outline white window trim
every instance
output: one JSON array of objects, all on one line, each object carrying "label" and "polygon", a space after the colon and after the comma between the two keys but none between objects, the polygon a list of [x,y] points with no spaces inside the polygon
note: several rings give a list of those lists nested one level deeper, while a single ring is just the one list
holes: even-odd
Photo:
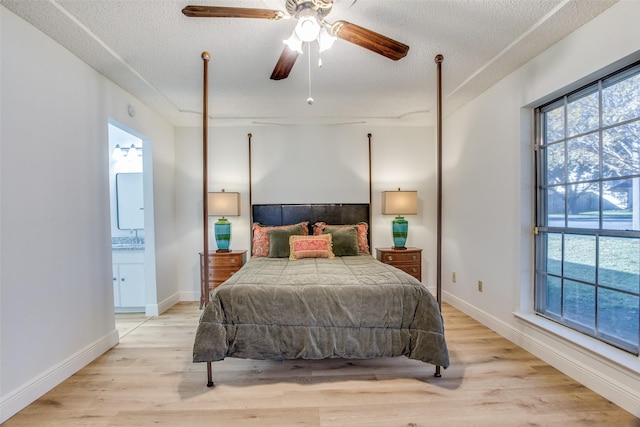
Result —
[{"label": "white window trim", "polygon": [[535,328],[542,333],[552,338],[561,340],[568,344],[571,344],[587,352],[604,360],[636,375],[640,374],[640,357],[579,332],[560,324],[533,313],[526,313],[514,312],[513,315],[518,319]]}]

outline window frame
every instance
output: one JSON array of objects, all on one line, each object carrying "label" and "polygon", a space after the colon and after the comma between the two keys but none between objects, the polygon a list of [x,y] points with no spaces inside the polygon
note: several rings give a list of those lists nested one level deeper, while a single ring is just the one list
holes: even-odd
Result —
[{"label": "window frame", "polygon": [[[632,230],[609,229],[604,228],[603,185],[610,181],[640,178],[640,172],[619,176],[603,177],[603,133],[608,130],[632,123],[640,123],[640,115],[613,124],[603,125],[603,89],[629,78],[640,74],[640,62],[637,62],[591,82],[541,105],[534,109],[534,206],[534,273],[533,312],[537,315],[637,356],[640,352],[640,328],[635,346],[627,346],[623,339],[617,339],[599,329],[598,305],[599,291],[627,294],[640,299],[640,284],[634,293],[600,283],[600,246],[602,238],[628,238],[640,240],[640,229]],[[566,260],[565,244],[567,236],[592,236],[594,240],[594,277],[592,282],[565,275],[564,267]],[[597,228],[591,228],[570,226],[569,198],[569,187],[578,184],[596,184],[598,188],[598,221]],[[597,135],[597,151],[598,161],[596,178],[569,180],[569,142],[585,135]],[[564,301],[564,285],[567,280],[584,285],[593,287],[594,302],[593,313],[594,320],[592,330],[565,318]],[[593,129],[569,135],[568,107],[571,101],[583,99],[590,93],[597,93],[597,127]],[[548,189],[553,187],[563,188],[564,222],[563,226],[548,224]],[[548,168],[548,147],[559,147],[562,143],[562,160],[563,176],[560,182],[547,184]],[[546,113],[563,106],[562,115],[563,125],[562,137],[547,142]],[[549,236],[557,234],[560,238],[560,274],[549,274],[547,249]],[[550,276],[560,280],[560,309],[558,315],[552,314],[546,299]],[[640,306],[638,314],[640,324]]]}]

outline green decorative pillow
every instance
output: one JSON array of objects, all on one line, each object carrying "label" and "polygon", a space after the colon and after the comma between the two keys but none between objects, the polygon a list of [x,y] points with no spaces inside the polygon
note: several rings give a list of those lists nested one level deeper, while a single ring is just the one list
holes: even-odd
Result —
[{"label": "green decorative pillow", "polygon": [[360,222],[356,224],[344,224],[340,225],[332,224],[327,224],[324,222],[317,222],[312,226],[314,231],[312,231],[314,235],[319,235],[323,234],[323,230],[327,227],[332,228],[345,228],[356,227],[358,232],[358,240],[359,252],[362,253],[369,254],[370,252],[368,242],[368,224],[365,222]]},{"label": "green decorative pillow", "polygon": [[302,226],[298,225],[298,226],[283,228],[277,228],[268,230],[269,240],[269,246],[268,257],[273,258],[285,258],[289,257],[290,253],[289,237],[293,235],[302,235],[303,231]]},{"label": "green decorative pillow", "polygon": [[323,234],[332,234],[333,250],[335,256],[354,256],[359,254],[358,237],[358,232],[357,227],[347,227],[339,228],[325,227],[323,230]]},{"label": "green decorative pillow", "polygon": [[268,231],[274,229],[283,229],[298,225],[302,227],[302,235],[308,235],[308,222],[299,222],[301,223],[278,226],[267,226],[257,223],[253,224],[252,256],[253,257],[267,257],[269,252],[269,238]]}]

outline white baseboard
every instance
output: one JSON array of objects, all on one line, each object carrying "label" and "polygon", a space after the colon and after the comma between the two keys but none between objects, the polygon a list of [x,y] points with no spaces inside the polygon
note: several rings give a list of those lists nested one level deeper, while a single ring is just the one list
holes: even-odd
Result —
[{"label": "white baseboard", "polygon": [[10,392],[2,397],[0,401],[0,423],[4,422],[87,365],[113,347],[119,342],[119,336],[117,330],[114,330],[107,335],[84,348],[36,377],[17,389]]},{"label": "white baseboard", "polygon": [[[484,311],[449,293],[443,291],[443,300],[486,326],[505,338],[519,346],[610,401],[636,416],[640,418],[640,389],[636,389],[631,383],[639,383],[638,376],[629,371],[630,380],[624,382],[620,379],[607,374],[606,370],[620,372],[621,367],[591,353],[578,350],[579,357],[593,363],[586,363],[575,357],[576,347],[558,337],[552,340],[552,345],[539,338],[540,334],[531,327],[521,325],[524,330],[519,330]],[[529,327],[532,333],[525,333]]]},{"label": "white baseboard", "polygon": [[181,291],[180,294],[180,301],[190,301],[199,302],[200,300],[200,293],[198,290],[197,292],[193,291]]},{"label": "white baseboard", "polygon": [[174,305],[181,301],[180,297],[180,293],[176,293],[157,304],[147,304],[145,308],[145,315],[151,317],[157,317],[162,313],[166,311]]}]

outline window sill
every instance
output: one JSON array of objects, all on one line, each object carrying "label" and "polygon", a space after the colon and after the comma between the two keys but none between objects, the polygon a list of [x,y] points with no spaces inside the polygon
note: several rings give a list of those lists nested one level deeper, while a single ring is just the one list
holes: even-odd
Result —
[{"label": "window sill", "polygon": [[639,357],[592,338],[586,335],[534,314],[514,312],[513,315],[522,321],[536,328],[541,332],[563,340],[607,361],[617,365],[636,374],[640,374],[640,359]]}]

